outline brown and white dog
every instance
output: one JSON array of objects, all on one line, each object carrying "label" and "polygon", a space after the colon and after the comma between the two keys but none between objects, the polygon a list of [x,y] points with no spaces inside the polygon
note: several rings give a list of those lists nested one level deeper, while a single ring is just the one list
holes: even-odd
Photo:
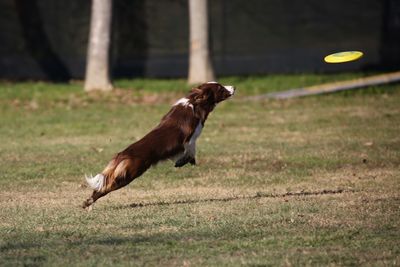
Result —
[{"label": "brown and white dog", "polygon": [[90,198],[83,203],[83,208],[91,208],[91,205],[98,199],[113,191],[125,186],[145,172],[150,167],[160,161],[178,157],[174,167],[181,167],[188,163],[195,165],[196,140],[201,133],[209,113],[215,108],[216,104],[227,99],[233,95],[235,91],[234,86],[224,86],[216,82],[209,82],[192,89],[185,98],[181,98],[173,105],[171,109],[162,119],[159,125],[138,141],[132,144],[122,151],[117,154],[113,158],[102,172],[93,177],[85,177],[89,185],[94,190]]}]

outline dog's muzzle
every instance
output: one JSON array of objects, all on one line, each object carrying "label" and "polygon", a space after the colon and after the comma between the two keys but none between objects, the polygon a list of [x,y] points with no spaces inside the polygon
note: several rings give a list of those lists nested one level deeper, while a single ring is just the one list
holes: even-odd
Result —
[{"label": "dog's muzzle", "polygon": [[229,92],[231,96],[234,95],[235,91],[235,87],[233,86],[224,86],[225,89],[229,91],[227,92]]}]

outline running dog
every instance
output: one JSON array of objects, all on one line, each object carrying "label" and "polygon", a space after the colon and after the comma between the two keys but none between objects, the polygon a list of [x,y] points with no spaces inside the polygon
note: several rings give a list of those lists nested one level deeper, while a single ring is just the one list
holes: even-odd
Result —
[{"label": "running dog", "polygon": [[188,93],[186,97],[179,99],[156,127],[141,139],[129,146],[121,152],[117,153],[101,173],[93,177],[86,177],[89,186],[94,190],[90,198],[83,203],[83,208],[91,208],[95,201],[109,193],[125,186],[141,175],[148,169],[160,161],[172,158],[178,158],[174,167],[181,167],[189,163],[195,166],[196,140],[200,135],[209,114],[215,107],[218,103],[230,98],[234,93],[236,89],[232,86],[224,86],[216,82],[208,82],[194,88]]}]

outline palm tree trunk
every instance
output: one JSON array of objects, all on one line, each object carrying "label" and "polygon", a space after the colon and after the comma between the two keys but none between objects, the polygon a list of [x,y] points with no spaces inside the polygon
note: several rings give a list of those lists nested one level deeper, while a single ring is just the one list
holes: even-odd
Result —
[{"label": "palm tree trunk", "polygon": [[109,55],[111,35],[112,9],[112,0],[92,0],[92,5],[90,31],[88,50],[86,71],[85,84],[85,91],[99,90],[104,91],[112,90],[112,85],[110,79],[109,68]]},{"label": "palm tree trunk", "polygon": [[209,48],[208,18],[207,0],[189,0],[190,35],[189,68],[188,82],[191,84],[207,82],[215,79],[214,71],[211,60]]}]

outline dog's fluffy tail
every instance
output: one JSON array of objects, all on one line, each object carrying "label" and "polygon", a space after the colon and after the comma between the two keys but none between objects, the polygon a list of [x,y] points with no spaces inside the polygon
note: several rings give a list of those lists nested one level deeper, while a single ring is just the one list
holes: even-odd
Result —
[{"label": "dog's fluffy tail", "polygon": [[116,181],[118,178],[123,185],[123,181],[126,177],[131,164],[131,160],[123,158],[115,158],[109,162],[109,163],[103,171],[95,176],[85,176],[86,180],[90,187],[96,191],[103,191],[108,190],[115,185]]},{"label": "dog's fluffy tail", "polygon": [[97,191],[99,191],[103,188],[105,181],[105,176],[102,174],[97,174],[97,175],[93,177],[94,176],[87,176],[85,175],[86,180],[89,186],[93,189]]},{"label": "dog's fluffy tail", "polygon": [[109,185],[106,184],[109,182],[113,182],[117,176],[121,175],[121,176],[125,175],[126,171],[126,164],[128,161],[114,159],[109,162],[109,163],[103,171],[95,176],[89,175],[91,176],[85,176],[87,182],[89,186],[93,189],[97,191],[101,191],[106,189],[105,188]]}]

